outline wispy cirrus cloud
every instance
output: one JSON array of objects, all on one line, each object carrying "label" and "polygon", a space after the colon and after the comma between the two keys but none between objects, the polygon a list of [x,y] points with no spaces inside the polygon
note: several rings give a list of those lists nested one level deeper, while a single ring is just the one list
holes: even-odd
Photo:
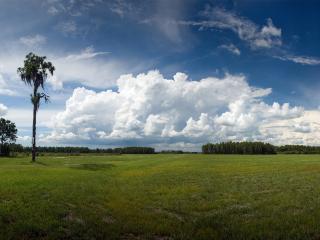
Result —
[{"label": "wispy cirrus cloud", "polygon": [[[94,46],[89,46],[81,50],[69,52],[67,51],[58,53],[54,52],[49,48],[43,49],[36,54],[47,56],[48,60],[52,62],[56,68],[56,70],[53,77],[49,76],[48,79],[49,86],[54,90],[63,90],[65,84],[70,83],[97,88],[113,87],[117,78],[122,74],[129,72],[138,72],[149,67],[153,63],[151,60],[147,63],[140,61],[135,58],[118,58],[114,56],[104,57],[111,53],[107,51],[96,51]],[[17,74],[17,68],[22,65],[26,54],[29,52],[24,49],[10,49],[0,52],[0,95],[8,95],[12,96],[19,95],[19,96],[23,95],[28,96],[29,94],[20,80]]]},{"label": "wispy cirrus cloud", "polygon": [[1,73],[1,67],[0,69],[0,95],[12,96],[16,96],[17,94],[17,92],[11,89],[10,88],[7,83],[4,79]]},{"label": "wispy cirrus cloud", "polygon": [[286,55],[280,56],[276,55],[273,57],[284,61],[289,61],[300,64],[305,65],[309,65],[313,66],[320,65],[320,58],[313,57],[307,56],[302,56],[290,55]]},{"label": "wispy cirrus cloud", "polygon": [[50,6],[47,11],[49,11],[47,12],[51,15],[56,15],[60,12],[59,11],[55,6]]},{"label": "wispy cirrus cloud", "polygon": [[241,55],[241,51],[233,44],[224,44],[219,46],[220,49],[224,49],[228,51],[233,54],[238,56]]},{"label": "wispy cirrus cloud", "polygon": [[133,8],[133,7],[130,2],[123,0],[115,0],[115,1],[111,3],[110,10],[114,13],[115,13],[122,18],[128,13],[132,12]]},{"label": "wispy cirrus cloud", "polygon": [[[268,53],[268,55],[283,61],[288,61],[299,64],[313,66],[320,65],[320,59],[312,56],[301,56],[293,54],[288,54],[287,50],[283,50],[282,29],[274,25],[272,19],[268,17],[266,25],[260,26],[252,21],[231,11],[227,11],[225,8],[212,7],[208,7],[201,13],[204,20],[198,21],[179,21],[179,24],[184,25],[198,27],[199,30],[212,29],[229,30],[235,33],[240,39],[248,44],[252,50],[262,50],[271,49],[278,54]],[[233,45],[221,45],[221,47],[237,55],[240,53]]]},{"label": "wispy cirrus cloud", "polygon": [[237,34],[240,39],[248,43],[251,48],[255,50],[256,49],[270,48],[282,45],[282,30],[274,25],[271,18],[267,19],[267,24],[261,27],[252,21],[233,12],[225,10],[226,9],[215,7],[207,7],[202,13],[204,20],[198,21],[179,21],[179,24],[184,25],[194,26],[199,28],[199,30],[210,29],[216,29],[229,30]]},{"label": "wispy cirrus cloud", "polygon": [[76,34],[78,30],[77,23],[75,21],[71,20],[70,21],[62,22],[57,25],[57,29],[63,33],[63,34],[67,35],[71,34],[72,36],[72,34]]},{"label": "wispy cirrus cloud", "polygon": [[27,46],[28,47],[36,47],[46,43],[46,39],[47,40],[45,36],[38,34],[34,35],[20,37],[19,42]]},{"label": "wispy cirrus cloud", "polygon": [[74,61],[88,59],[97,57],[97,56],[109,54],[111,52],[101,51],[99,52],[95,51],[94,47],[92,46],[90,46],[84,49],[78,54],[71,54],[66,57],[66,60],[72,60]]},{"label": "wispy cirrus cloud", "polygon": [[161,33],[171,42],[177,45],[181,46],[181,42],[182,43],[186,44],[185,38],[188,36],[179,22],[180,19],[184,19],[187,16],[186,7],[187,6],[184,1],[177,1],[164,0],[160,1],[153,1],[153,10],[148,12],[148,14],[144,15],[142,19],[140,15],[138,21],[141,24],[152,26],[152,29],[155,29]]},{"label": "wispy cirrus cloud", "polygon": [[98,4],[104,2],[100,0],[50,0],[46,0],[42,2],[42,7],[47,8],[47,12],[51,15],[66,14],[70,16],[76,16],[74,17],[80,16],[85,12],[94,7]]}]

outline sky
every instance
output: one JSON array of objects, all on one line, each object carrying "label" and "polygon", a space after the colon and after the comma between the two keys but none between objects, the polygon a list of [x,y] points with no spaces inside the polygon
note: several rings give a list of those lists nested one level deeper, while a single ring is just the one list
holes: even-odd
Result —
[{"label": "sky", "polygon": [[53,77],[49,77],[44,91],[50,95],[50,103],[41,105],[38,115],[37,139],[39,145],[62,146],[114,147],[119,146],[152,146],[158,150],[169,149],[180,149],[188,151],[199,151],[203,143],[227,141],[263,141],[278,145],[289,144],[320,145],[320,81],[320,2],[315,0],[300,1],[290,0],[229,0],[223,1],[163,0],[0,0],[0,116],[15,122],[18,129],[18,144],[31,145],[32,106],[30,100],[31,87],[24,85],[17,74],[17,68],[23,65],[24,56],[30,52],[46,57],[56,68]]}]

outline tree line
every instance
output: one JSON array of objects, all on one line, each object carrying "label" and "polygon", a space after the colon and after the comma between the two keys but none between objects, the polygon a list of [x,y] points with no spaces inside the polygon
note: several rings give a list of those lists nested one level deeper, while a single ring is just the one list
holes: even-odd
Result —
[{"label": "tree line", "polygon": [[[38,146],[36,149],[38,153],[62,153],[71,154],[90,153],[94,153],[127,154],[153,154],[155,153],[155,149],[150,147],[129,147],[109,148],[105,149],[101,148],[97,148],[93,149],[86,147],[74,147],[68,146],[64,147],[60,146],[59,147],[45,146]],[[32,147],[27,146],[27,147],[23,146],[20,144],[10,144],[10,150],[11,152],[22,153],[32,153]]]},{"label": "tree line", "polygon": [[320,154],[320,146],[291,145],[275,146],[271,144],[262,142],[224,142],[220,143],[209,143],[202,146],[202,153],[209,154],[278,154]]},{"label": "tree line", "polygon": [[209,143],[202,146],[202,153],[209,154],[276,154],[276,147],[268,143],[258,142],[223,142],[221,143]]},{"label": "tree line", "polygon": [[278,153],[289,154],[320,154],[320,146],[313,146],[295,145],[283,145],[285,146],[281,146],[277,147],[277,151]]},{"label": "tree line", "polygon": [[[209,143],[202,146],[202,153],[209,154],[278,154],[320,154],[320,146],[289,145],[279,146],[275,146],[268,143],[258,142],[223,142],[213,144]],[[76,154],[96,153],[117,154],[156,154],[155,149],[150,147],[129,147],[107,148],[97,148],[93,149],[86,147],[74,147],[68,146],[64,147],[40,146],[36,148],[38,153],[53,153]],[[0,145],[0,155],[4,156],[8,156],[9,152],[18,153],[25,153],[29,154],[32,153],[32,147],[12,143],[8,144]],[[191,153],[178,150],[163,150],[157,153],[166,154],[180,154]]]}]

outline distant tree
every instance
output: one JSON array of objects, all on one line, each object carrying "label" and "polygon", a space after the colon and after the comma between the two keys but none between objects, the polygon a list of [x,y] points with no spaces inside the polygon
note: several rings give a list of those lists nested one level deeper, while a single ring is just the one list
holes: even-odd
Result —
[{"label": "distant tree", "polygon": [[11,143],[9,147],[10,147],[10,152],[20,153],[24,152],[24,148],[21,144]]},{"label": "distant tree", "polygon": [[31,95],[31,101],[33,105],[33,114],[32,137],[32,161],[35,162],[36,152],[36,118],[37,112],[39,108],[41,99],[44,99],[46,103],[49,99],[49,96],[43,92],[38,92],[40,87],[44,91],[44,86],[49,72],[52,76],[55,69],[51,62],[46,62],[46,56],[38,56],[33,53],[29,53],[24,61],[24,66],[17,69],[17,71],[21,79],[25,84],[30,86],[33,88],[33,92]]},{"label": "distant tree", "polygon": [[15,124],[9,120],[3,119],[5,118],[0,118],[0,155],[5,155],[5,156],[9,155],[9,144],[11,144],[15,142],[17,138],[17,130]]}]

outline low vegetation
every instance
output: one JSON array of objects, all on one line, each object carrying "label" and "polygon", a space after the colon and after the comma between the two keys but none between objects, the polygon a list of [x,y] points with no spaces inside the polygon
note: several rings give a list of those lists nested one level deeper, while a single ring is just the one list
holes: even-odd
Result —
[{"label": "low vegetation", "polygon": [[319,229],[320,207],[319,202],[320,166],[319,155],[263,155],[257,156],[241,155],[169,154],[155,154],[151,155],[64,156],[54,157],[38,157],[38,163],[30,163],[30,158],[0,158],[0,239],[162,239],[188,239],[315,239],[319,238]]}]

